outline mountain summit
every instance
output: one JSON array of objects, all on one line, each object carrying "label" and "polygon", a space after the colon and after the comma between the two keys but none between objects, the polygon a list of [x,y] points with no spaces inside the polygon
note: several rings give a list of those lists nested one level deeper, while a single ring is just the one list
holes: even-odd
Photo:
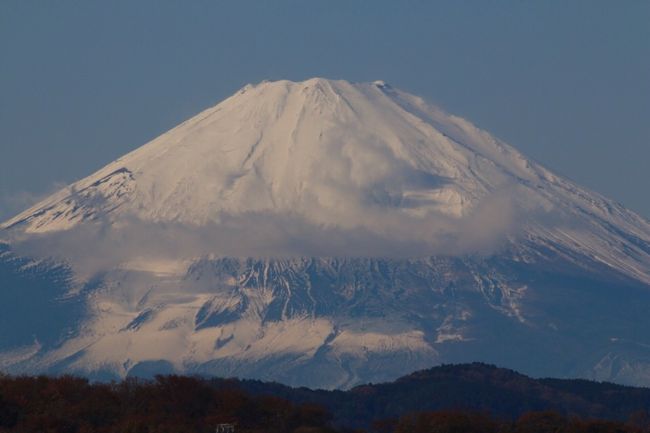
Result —
[{"label": "mountain summit", "polygon": [[317,222],[347,224],[349,214],[338,207],[391,207],[410,214],[421,215],[433,210],[453,216],[462,216],[483,196],[508,181],[521,180],[533,183],[552,177],[542,169],[529,163],[515,150],[493,139],[466,122],[427,105],[420,99],[392,88],[382,82],[359,84],[315,78],[304,82],[264,82],[255,86],[248,85],[218,105],[206,110],[152,141],[9,221],[6,226],[23,224],[27,231],[38,232],[65,229],[104,212],[113,222],[127,213],[147,221],[170,221],[195,224],[219,221],[221,214],[240,214],[248,212],[295,212]]},{"label": "mountain summit", "polygon": [[444,361],[489,361],[534,374],[571,375],[650,384],[650,356],[645,307],[650,303],[650,223],[616,203],[556,175],[470,123],[380,81],[360,84],[316,78],[301,82],[279,81],[251,85],[89,176],[69,186],[3,224],[2,265],[10,285],[38,279],[51,297],[45,308],[76,308],[73,322],[51,323],[45,337],[24,324],[28,337],[0,340],[0,363],[12,371],[73,371],[87,374],[120,375],[172,370],[255,377],[328,387],[347,387],[366,380],[385,380]]}]

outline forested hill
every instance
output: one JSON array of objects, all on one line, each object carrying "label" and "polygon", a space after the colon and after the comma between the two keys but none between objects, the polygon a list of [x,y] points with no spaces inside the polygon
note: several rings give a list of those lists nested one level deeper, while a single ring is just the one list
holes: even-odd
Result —
[{"label": "forested hill", "polygon": [[530,433],[650,433],[650,390],[581,380],[533,379],[506,369],[476,363],[460,365],[448,365],[417,372],[390,383],[360,386],[348,391],[313,390],[257,381],[176,376],[157,376],[152,380],[134,378],[112,383],[91,383],[87,379],[68,376],[56,377],[0,376],[0,433],[30,433],[45,432],[68,433],[206,433],[215,431],[215,426],[221,423],[233,423],[238,433],[429,433],[434,431],[440,433]]},{"label": "forested hill", "polygon": [[[445,365],[416,372],[389,383],[361,385],[348,391],[329,391],[287,387],[282,385],[255,381],[237,381],[237,386],[251,393],[275,395],[297,403],[316,403],[330,409],[337,424],[361,426],[381,418],[397,418],[408,413],[444,409],[485,412],[502,419],[515,419],[529,411],[555,411],[566,416],[577,416],[583,418],[626,420],[645,411],[650,411],[650,388],[638,388],[584,380],[558,379],[534,379],[511,370],[480,363]],[[233,383],[219,379],[214,384]]]}]

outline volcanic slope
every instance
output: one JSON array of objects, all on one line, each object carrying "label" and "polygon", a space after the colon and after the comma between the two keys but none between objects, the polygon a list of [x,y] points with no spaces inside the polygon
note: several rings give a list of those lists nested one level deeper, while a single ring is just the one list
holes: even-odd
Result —
[{"label": "volcanic slope", "polygon": [[301,82],[279,81],[246,86],[229,98],[2,224],[2,260],[9,276],[0,298],[6,304],[32,262],[60,276],[62,263],[67,266],[65,281],[55,278],[42,310],[75,304],[76,320],[53,321],[44,345],[35,323],[14,318],[29,339],[0,341],[2,365],[9,371],[70,371],[105,377],[177,371],[273,379],[296,385],[348,387],[361,382],[385,380],[442,362],[487,361],[543,376],[577,376],[650,385],[650,223],[620,205],[556,175],[470,123],[382,82],[358,84],[317,78]]}]

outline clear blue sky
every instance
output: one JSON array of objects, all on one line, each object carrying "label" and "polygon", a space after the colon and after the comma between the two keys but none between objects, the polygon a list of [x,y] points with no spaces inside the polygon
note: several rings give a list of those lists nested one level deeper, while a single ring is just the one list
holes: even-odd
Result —
[{"label": "clear blue sky", "polygon": [[39,195],[86,175],[232,93],[248,82],[283,78],[299,80],[315,76],[361,81],[380,79],[424,97],[492,132],[548,167],[649,217],[650,207],[650,1],[484,1],[332,0],[260,1],[55,1],[3,0],[0,4],[0,218],[8,217]]}]

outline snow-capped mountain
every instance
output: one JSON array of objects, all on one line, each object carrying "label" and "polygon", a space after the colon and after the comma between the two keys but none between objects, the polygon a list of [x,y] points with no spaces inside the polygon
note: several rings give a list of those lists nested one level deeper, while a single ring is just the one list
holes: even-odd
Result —
[{"label": "snow-capped mountain", "polygon": [[360,84],[320,79],[301,82],[279,81],[246,86],[234,95],[4,223],[0,235],[7,240],[0,251],[0,299],[6,307],[0,341],[0,367],[10,371],[69,371],[105,377],[171,371],[255,377],[323,387],[347,387],[360,382],[391,379],[413,370],[451,361],[487,361],[539,375],[579,376],[650,385],[650,223],[616,203],[556,175],[470,123],[382,82]]}]

